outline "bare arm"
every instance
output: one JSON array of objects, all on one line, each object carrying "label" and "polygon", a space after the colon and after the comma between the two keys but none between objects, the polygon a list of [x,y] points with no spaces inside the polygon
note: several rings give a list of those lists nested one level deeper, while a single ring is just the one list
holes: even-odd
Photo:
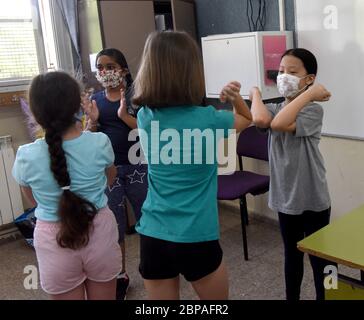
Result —
[{"label": "bare arm", "polygon": [[272,130],[276,131],[287,132],[293,132],[296,130],[296,126],[295,122],[298,114],[307,104],[311,102],[311,98],[307,90],[283,108],[281,110],[275,117],[271,122],[271,126]]},{"label": "bare arm", "polygon": [[127,112],[127,106],[125,98],[125,91],[123,87],[120,91],[121,97],[120,102],[120,106],[118,110],[118,117],[124,122],[132,129],[138,128],[137,127],[137,122],[136,118],[135,118]]},{"label": "bare arm", "polygon": [[111,165],[111,166],[105,169],[105,173],[107,177],[107,182],[108,186],[112,186],[114,182],[117,175],[117,170],[115,166],[116,165]]},{"label": "bare arm", "polygon": [[37,206],[37,204],[33,196],[32,189],[30,187],[20,186],[22,192],[27,200],[31,205],[33,207]]},{"label": "bare arm", "polygon": [[252,101],[251,110],[252,116],[252,120],[255,125],[260,128],[269,128],[271,124],[273,118],[272,114],[268,111],[267,107],[263,103],[261,94],[260,90],[256,87],[255,87],[251,89],[250,94],[250,100]]},{"label": "bare arm", "polygon": [[296,129],[296,121],[298,113],[308,104],[312,101],[329,101],[331,94],[327,91],[325,87],[319,84],[315,84],[292,101],[285,106],[274,118],[271,123],[272,130],[286,132],[294,132]]},{"label": "bare arm", "polygon": [[121,113],[119,117],[119,111],[118,114],[119,118],[123,121],[132,129],[138,128],[137,127],[137,119],[135,118],[131,115],[126,112],[122,114]]},{"label": "bare arm", "polygon": [[96,132],[97,130],[98,125],[96,121],[96,123],[94,122],[90,119],[87,120],[87,121],[85,130],[87,131]]},{"label": "bare arm", "polygon": [[[237,132],[240,132],[249,127],[252,121],[250,113],[249,109],[244,100],[240,97],[237,100],[232,103],[234,108],[234,130],[235,128]],[[248,110],[249,112],[249,118],[244,114],[246,114],[246,110]]]},{"label": "bare arm", "polygon": [[96,101],[94,100],[90,101],[87,96],[83,96],[85,97],[82,97],[82,107],[86,115],[86,117],[87,121],[85,130],[94,132],[97,131],[97,128],[99,116],[99,112]]},{"label": "bare arm", "polygon": [[240,95],[240,90],[241,86],[239,82],[234,81],[229,83],[228,85],[224,87],[220,95],[220,99],[222,102],[229,101],[232,105],[234,109],[234,128],[237,132],[241,132],[251,124],[252,118],[250,111],[247,105]]}]

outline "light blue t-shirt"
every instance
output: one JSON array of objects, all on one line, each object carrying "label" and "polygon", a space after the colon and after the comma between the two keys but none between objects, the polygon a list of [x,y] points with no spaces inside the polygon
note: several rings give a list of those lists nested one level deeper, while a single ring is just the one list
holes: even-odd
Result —
[{"label": "light blue t-shirt", "polygon": [[[213,107],[186,106],[182,107],[152,108],[142,107],[138,114],[138,124],[141,146],[148,163],[148,194],[142,208],[142,216],[137,224],[136,229],[140,234],[172,242],[188,243],[210,241],[219,239],[219,230],[217,200],[217,162],[216,158],[217,136],[228,137],[228,129],[233,129],[234,117],[232,112],[224,111],[218,111]],[[212,134],[212,138],[196,140],[187,138],[188,135],[183,135],[184,130],[191,133],[193,129],[200,129],[202,133]],[[216,129],[220,129],[218,135],[216,135]],[[193,142],[202,141],[200,145]],[[174,162],[168,164],[168,159]]]},{"label": "light blue t-shirt", "polygon": [[[71,181],[70,190],[80,196],[94,204],[97,209],[104,208],[107,204],[107,198],[104,192],[107,185],[107,179],[105,173],[105,169],[113,164],[114,160],[114,155],[110,141],[106,135],[102,133],[93,133],[85,131],[77,138],[70,140],[63,141],[63,148],[65,152],[67,161],[67,166]],[[50,169],[50,159],[48,150],[48,146],[44,139],[39,139],[32,143],[20,146],[17,152],[12,172],[15,179],[21,186],[30,187],[37,204],[35,215],[37,219],[54,222],[59,220],[57,213],[60,196],[62,192]]]}]

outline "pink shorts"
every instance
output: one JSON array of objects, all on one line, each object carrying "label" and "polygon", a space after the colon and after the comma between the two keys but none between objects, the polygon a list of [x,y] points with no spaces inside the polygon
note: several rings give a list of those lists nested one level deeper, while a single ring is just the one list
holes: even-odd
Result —
[{"label": "pink shorts", "polygon": [[38,220],[36,226],[34,233],[34,242],[39,268],[41,286],[46,293],[55,295],[65,293],[74,289],[84,282],[87,279],[98,282],[107,282],[115,278],[121,270],[122,266],[122,258],[119,244],[118,243],[118,230],[116,221],[114,215],[108,207],[99,210],[93,221],[93,229],[91,229],[89,241],[87,246],[78,250],[74,250],[66,248],[61,248],[56,241],[56,236],[59,229],[59,223],[55,223]]}]

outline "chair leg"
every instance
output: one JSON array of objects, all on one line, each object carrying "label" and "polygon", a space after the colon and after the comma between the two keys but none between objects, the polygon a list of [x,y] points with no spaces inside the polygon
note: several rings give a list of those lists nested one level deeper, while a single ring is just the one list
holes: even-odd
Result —
[{"label": "chair leg", "polygon": [[247,209],[247,205],[246,196],[243,196],[240,200],[240,206],[244,206],[245,210],[244,211],[244,220],[246,225],[249,225],[249,218]]},{"label": "chair leg", "polygon": [[244,206],[244,201],[241,200],[240,203],[241,222],[242,232],[243,244],[244,258],[247,262],[248,258],[248,247],[247,240],[246,223],[245,218],[247,214],[247,212],[246,201]]}]

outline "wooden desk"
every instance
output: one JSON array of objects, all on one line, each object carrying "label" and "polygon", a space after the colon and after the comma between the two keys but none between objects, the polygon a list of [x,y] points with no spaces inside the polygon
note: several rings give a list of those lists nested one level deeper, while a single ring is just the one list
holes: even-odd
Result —
[{"label": "wooden desk", "polygon": [[343,281],[354,289],[354,285],[359,291],[363,290],[360,294],[364,298],[364,207],[363,205],[342,217],[334,221],[327,226],[304,239],[298,243],[298,249],[304,252],[353,268],[361,270],[361,281],[344,276],[339,275],[339,280]]}]

